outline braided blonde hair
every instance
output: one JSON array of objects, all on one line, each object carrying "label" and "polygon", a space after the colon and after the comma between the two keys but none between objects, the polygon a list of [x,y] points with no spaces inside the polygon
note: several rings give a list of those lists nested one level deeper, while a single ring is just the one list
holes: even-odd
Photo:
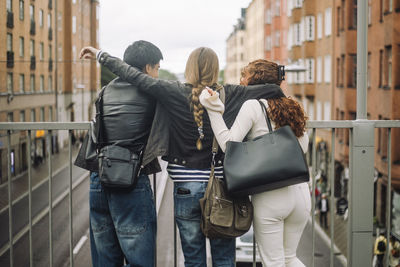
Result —
[{"label": "braided blonde hair", "polygon": [[216,54],[211,48],[201,47],[194,50],[190,55],[186,63],[185,76],[187,83],[192,85],[192,91],[190,99],[191,106],[193,110],[194,120],[198,127],[199,137],[196,143],[197,150],[202,150],[202,144],[201,140],[204,138],[203,129],[203,119],[204,109],[199,100],[199,96],[204,88],[208,86],[212,87],[217,85],[218,88],[222,87],[217,84],[219,71],[219,65],[218,58]]}]

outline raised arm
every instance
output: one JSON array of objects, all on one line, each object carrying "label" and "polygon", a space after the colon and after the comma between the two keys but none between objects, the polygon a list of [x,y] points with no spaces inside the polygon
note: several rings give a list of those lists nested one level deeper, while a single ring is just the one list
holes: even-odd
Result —
[{"label": "raised arm", "polygon": [[172,96],[181,90],[183,90],[183,85],[176,81],[170,81],[154,78],[150,76],[145,74],[139,70],[131,66],[120,59],[112,56],[95,48],[91,47],[86,47],[81,50],[80,58],[91,59],[97,58],[100,64],[106,67],[112,72],[124,80],[134,85],[143,91],[153,96],[162,102],[165,102],[172,98]]},{"label": "raised arm", "polygon": [[255,105],[251,101],[245,102],[241,108],[230,130],[226,125],[222,115],[224,111],[224,105],[219,98],[219,94],[215,92],[212,96],[207,90],[203,90],[200,96],[200,101],[202,105],[206,108],[211,124],[212,129],[220,147],[224,153],[226,148],[226,143],[229,141],[242,141],[251,129],[253,125],[254,117],[255,113],[253,111],[252,105]]}]

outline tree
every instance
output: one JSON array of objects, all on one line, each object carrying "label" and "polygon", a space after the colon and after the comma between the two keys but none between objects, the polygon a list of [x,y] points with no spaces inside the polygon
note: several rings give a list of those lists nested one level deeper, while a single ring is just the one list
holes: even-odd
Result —
[{"label": "tree", "polygon": [[101,66],[101,87],[105,86],[106,85],[111,81],[117,77],[115,74],[114,74],[107,68],[102,65]]},{"label": "tree", "polygon": [[161,69],[159,71],[159,77],[160,79],[171,80],[178,80],[178,77],[173,73],[167,70]]},{"label": "tree", "polygon": [[224,70],[220,70],[218,79],[218,83],[220,84],[224,84]]}]

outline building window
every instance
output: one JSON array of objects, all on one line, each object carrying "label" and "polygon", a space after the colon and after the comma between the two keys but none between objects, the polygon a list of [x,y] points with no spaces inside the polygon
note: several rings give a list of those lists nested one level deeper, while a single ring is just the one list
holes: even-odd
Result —
[{"label": "building window", "polygon": [[280,45],[280,31],[276,31],[275,34],[275,38],[274,38],[275,40],[274,41],[275,47],[279,47]]},{"label": "building window", "polygon": [[35,42],[34,40],[30,40],[30,55],[31,57],[35,56]]},{"label": "building window", "polygon": [[306,83],[314,83],[314,58],[309,58],[307,59],[306,60]]},{"label": "building window", "polygon": [[34,13],[34,5],[30,5],[30,20],[33,21],[35,20]]},{"label": "building window", "polygon": [[341,18],[341,7],[337,7],[337,18],[336,22],[337,32],[337,36],[341,35],[340,34],[340,30],[341,24],[340,26],[341,22],[340,24]]},{"label": "building window", "polygon": [[351,54],[350,57],[350,69],[349,67],[350,75],[348,80],[348,82],[349,80],[348,87],[352,88],[356,88],[357,76],[357,55],[353,54]]},{"label": "building window", "polygon": [[340,71],[341,69],[340,74],[341,74],[340,81],[340,86],[343,87],[345,83],[345,57],[344,53],[341,57],[341,64]]},{"label": "building window", "polygon": [[49,54],[49,58],[51,61],[52,57],[52,45],[50,45],[48,46]]},{"label": "building window", "polygon": [[13,112],[8,112],[7,115],[7,121],[10,122],[14,122],[14,119]]},{"label": "building window", "polygon": [[271,49],[271,38],[270,36],[266,36],[265,41],[265,47],[266,51],[270,51]]},{"label": "building window", "polygon": [[19,77],[19,88],[20,92],[23,92],[21,93],[25,92],[25,78],[24,74],[20,74]]},{"label": "building window", "polygon": [[51,91],[53,90],[53,84],[52,77],[53,76],[49,75],[48,80],[48,90]]},{"label": "building window", "polygon": [[331,81],[331,57],[330,55],[326,55],[324,59],[324,79],[325,83],[330,83]]},{"label": "building window", "polygon": [[48,17],[48,22],[47,22],[49,30],[51,27],[51,15],[49,12],[47,19]]},{"label": "building window", "polygon": [[19,18],[20,20],[24,20],[24,2],[25,1],[21,0],[19,2]]},{"label": "building window", "polygon": [[371,25],[372,21],[372,17],[371,19],[372,13],[371,13],[372,11],[372,6],[371,8],[372,3],[370,2],[373,0],[368,0],[368,25]]},{"label": "building window", "polygon": [[295,8],[301,8],[302,6],[303,0],[294,0],[294,4]]},{"label": "building window", "polygon": [[322,30],[323,28],[322,13],[318,13],[317,18],[317,38],[320,39],[321,39],[323,35]]},{"label": "building window", "polygon": [[44,14],[42,9],[40,9],[39,12],[39,26],[42,28],[44,24]]},{"label": "building window", "polygon": [[21,111],[20,112],[20,122],[25,122],[26,118],[25,117],[25,111],[23,110]]},{"label": "building window", "polygon": [[322,57],[318,56],[320,57],[317,57],[317,70],[316,68],[317,74],[317,83],[321,83],[322,81],[322,70],[323,72],[322,65]]},{"label": "building window", "polygon": [[36,120],[36,113],[35,109],[31,109],[31,122],[35,122]]},{"label": "building window", "polygon": [[35,76],[36,75],[32,74],[30,76],[30,91],[33,92],[35,91]]},{"label": "building window", "polygon": [[60,12],[58,12],[58,16],[57,18],[58,22],[57,23],[58,27],[58,31],[61,31],[62,29],[62,13]]},{"label": "building window", "polygon": [[267,9],[265,13],[265,24],[270,24],[272,23],[271,10],[269,9]]},{"label": "building window", "polygon": [[370,66],[371,62],[371,54],[369,51],[367,61],[367,87],[370,88],[371,86],[371,64]]},{"label": "building window", "polygon": [[329,101],[326,101],[324,104],[324,120],[327,121],[331,119],[331,105]]},{"label": "building window", "polygon": [[22,59],[24,56],[24,37],[19,37],[19,55]]},{"label": "building window", "polygon": [[72,33],[75,34],[76,32],[76,16],[73,16],[72,19]]},{"label": "building window", "polygon": [[322,120],[322,105],[320,101],[318,100],[317,99],[316,104],[317,113],[316,116],[317,114],[316,120],[318,120],[318,121]]},{"label": "building window", "polygon": [[7,52],[12,52],[13,50],[13,44],[12,35],[11,33],[7,33]]},{"label": "building window", "polygon": [[306,35],[306,40],[309,41],[313,41],[314,39],[315,20],[314,16],[307,16],[305,17]]},{"label": "building window", "polygon": [[301,30],[300,23],[296,23],[295,25],[294,23],[294,34],[295,40],[294,44],[297,45],[301,45],[302,40],[301,35]]},{"label": "building window", "polygon": [[340,76],[341,78],[340,69],[340,58],[339,56],[336,60],[336,86],[339,87],[340,87]]},{"label": "building window", "polygon": [[380,3],[380,22],[384,21],[383,20],[384,10],[383,4],[383,0],[378,0],[380,1],[379,5]]},{"label": "building window", "polygon": [[40,43],[39,49],[40,48],[39,52],[39,56],[40,60],[44,60],[44,44],[45,43],[41,42]]},{"label": "building window", "polygon": [[44,92],[44,75],[40,75],[40,79],[39,83],[40,81],[39,86],[40,92]]},{"label": "building window", "polygon": [[280,1],[282,0],[276,0],[275,3],[275,16],[280,16]]},{"label": "building window", "polygon": [[382,88],[383,84],[383,75],[384,77],[383,72],[383,50],[380,50],[379,53],[379,87]]},{"label": "building window", "polygon": [[49,106],[49,121],[52,122],[53,120],[53,107],[51,106]]},{"label": "building window", "polygon": [[349,23],[349,29],[357,29],[357,0],[352,0],[352,10],[351,19]]},{"label": "building window", "polygon": [[327,8],[325,11],[325,36],[330,36],[332,32],[332,10],[331,8]]},{"label": "building window", "polygon": [[13,94],[13,73],[7,73],[7,91],[9,94]]},{"label": "building window", "polygon": [[40,110],[40,121],[43,122],[45,121],[45,112],[44,107],[41,107]]},{"label": "building window", "polygon": [[345,19],[345,0],[342,0],[341,5],[341,12],[340,21],[341,19],[340,26],[341,24],[340,30],[343,31],[344,31]]},{"label": "building window", "polygon": [[12,12],[12,0],[7,0],[6,3],[6,9],[8,12]]},{"label": "building window", "polygon": [[393,47],[389,46],[385,48],[386,52],[386,64],[388,69],[387,70],[387,78],[388,76],[387,84],[389,88],[392,87],[392,48]]}]

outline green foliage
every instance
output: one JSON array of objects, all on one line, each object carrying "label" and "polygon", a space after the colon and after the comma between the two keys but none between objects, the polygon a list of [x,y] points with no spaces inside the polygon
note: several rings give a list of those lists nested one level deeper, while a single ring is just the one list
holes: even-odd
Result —
[{"label": "green foliage", "polygon": [[173,73],[167,70],[163,69],[159,69],[159,77],[160,79],[169,80],[178,80],[177,76]]},{"label": "green foliage", "polygon": [[220,70],[218,79],[218,83],[223,85],[224,83],[224,70]]},{"label": "green foliage", "polygon": [[101,66],[101,87],[105,86],[106,85],[111,81],[117,77],[115,74],[114,74],[107,68],[102,65]]}]

